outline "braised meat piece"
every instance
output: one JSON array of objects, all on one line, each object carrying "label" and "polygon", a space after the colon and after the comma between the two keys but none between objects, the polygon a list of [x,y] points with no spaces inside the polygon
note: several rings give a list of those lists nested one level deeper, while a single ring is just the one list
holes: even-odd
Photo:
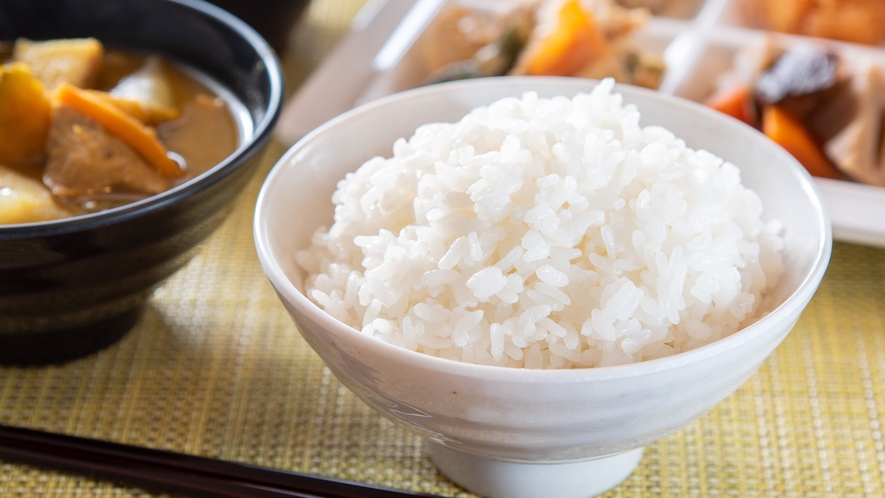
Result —
[{"label": "braised meat piece", "polygon": [[799,119],[805,118],[811,110],[819,106],[821,102],[833,97],[845,85],[849,78],[840,70],[839,58],[835,55],[813,47],[798,47],[786,51],[778,57],[770,67],[760,74],[755,84],[754,96],[761,107],[776,105],[787,110]]},{"label": "braised meat piece", "polygon": [[55,110],[47,141],[47,161],[42,179],[55,195],[64,198],[80,200],[153,195],[164,191],[171,187],[170,182],[120,139],[109,133],[98,123],[63,104]]}]

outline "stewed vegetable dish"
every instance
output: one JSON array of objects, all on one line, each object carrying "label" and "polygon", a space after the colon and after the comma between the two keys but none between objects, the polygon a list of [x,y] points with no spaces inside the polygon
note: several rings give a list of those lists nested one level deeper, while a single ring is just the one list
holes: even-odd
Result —
[{"label": "stewed vegetable dish", "polygon": [[39,41],[20,39],[0,46],[0,224],[30,223],[59,219],[111,208],[159,194],[212,168],[236,150],[239,140],[238,126],[227,102],[180,66],[156,54],[146,54],[108,48],[94,38]]}]

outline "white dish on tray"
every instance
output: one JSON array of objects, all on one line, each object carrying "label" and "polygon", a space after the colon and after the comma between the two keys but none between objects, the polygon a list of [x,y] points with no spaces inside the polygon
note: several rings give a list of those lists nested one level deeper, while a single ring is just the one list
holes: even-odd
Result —
[{"label": "white dish on tray", "polygon": [[[324,122],[360,104],[419,85],[425,75],[417,63],[419,55],[413,46],[423,30],[445,3],[451,2],[485,10],[494,10],[510,0],[369,0],[354,21],[348,34],[286,105],[276,133],[277,140],[290,145]],[[636,43],[641,47],[662,52],[669,69],[659,91],[694,100],[701,100],[709,94],[718,75],[729,67],[731,55],[738,46],[762,35],[758,30],[739,27],[742,21],[734,18],[736,0],[710,0],[696,8],[697,15],[689,19],[654,17],[646,28],[636,34]],[[835,240],[885,247],[885,188],[843,181],[815,178],[816,182],[830,215]],[[847,43],[828,42],[840,52],[872,55],[885,64],[885,50],[878,47],[859,46]],[[796,36],[782,36],[786,43],[805,40]]]}]

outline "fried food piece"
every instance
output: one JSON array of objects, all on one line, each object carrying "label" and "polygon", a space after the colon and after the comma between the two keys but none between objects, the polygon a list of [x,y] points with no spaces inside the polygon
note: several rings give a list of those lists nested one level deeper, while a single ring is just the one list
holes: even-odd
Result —
[{"label": "fried food piece", "polygon": [[47,90],[54,90],[60,83],[65,82],[80,88],[92,88],[95,84],[101,71],[104,50],[102,44],[94,38],[68,39],[44,41],[37,42],[24,39],[17,39],[13,51],[13,59],[29,65],[35,75]]},{"label": "fried food piece", "polygon": [[80,201],[121,193],[157,194],[171,188],[170,180],[150,165],[124,141],[109,132],[98,122],[67,105],[60,105],[54,111],[47,142],[48,157],[43,177],[44,184],[57,196]]},{"label": "fried food piece", "polygon": [[41,182],[0,164],[0,225],[39,222],[64,218],[79,214],[77,210],[59,203]]},{"label": "fried food piece", "polygon": [[38,161],[44,154],[44,146],[50,123],[50,104],[39,81],[33,77],[27,65],[20,63],[14,63],[0,67],[0,161],[15,164]]}]

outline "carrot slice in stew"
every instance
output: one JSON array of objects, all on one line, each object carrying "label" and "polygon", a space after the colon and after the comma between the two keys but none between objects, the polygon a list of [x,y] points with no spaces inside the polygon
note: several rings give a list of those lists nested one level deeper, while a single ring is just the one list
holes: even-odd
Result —
[{"label": "carrot slice in stew", "polygon": [[755,122],[750,89],[748,85],[740,85],[736,87],[718,92],[713,95],[706,101],[706,105],[718,111],[742,121],[752,126]]},{"label": "carrot slice in stew", "polygon": [[607,44],[605,36],[598,26],[592,13],[586,10],[578,0],[569,0],[561,8],[558,15],[558,28],[543,40],[539,48],[528,64],[528,73],[534,75],[570,76],[593,60],[602,56],[607,51]]},{"label": "carrot slice in stew", "polygon": [[150,164],[167,176],[176,177],[182,176],[183,172],[177,162],[168,157],[166,148],[157,138],[154,131],[120,109],[87,91],[79,89],[69,84],[63,83],[57,87],[56,98],[61,102],[99,123],[112,134],[124,141],[143,157]]},{"label": "carrot slice in stew", "polygon": [[762,129],[763,133],[790,153],[814,176],[835,179],[839,179],[843,176],[826,156],[820,147],[801,123],[783,110],[776,106],[769,106],[763,110]]}]

